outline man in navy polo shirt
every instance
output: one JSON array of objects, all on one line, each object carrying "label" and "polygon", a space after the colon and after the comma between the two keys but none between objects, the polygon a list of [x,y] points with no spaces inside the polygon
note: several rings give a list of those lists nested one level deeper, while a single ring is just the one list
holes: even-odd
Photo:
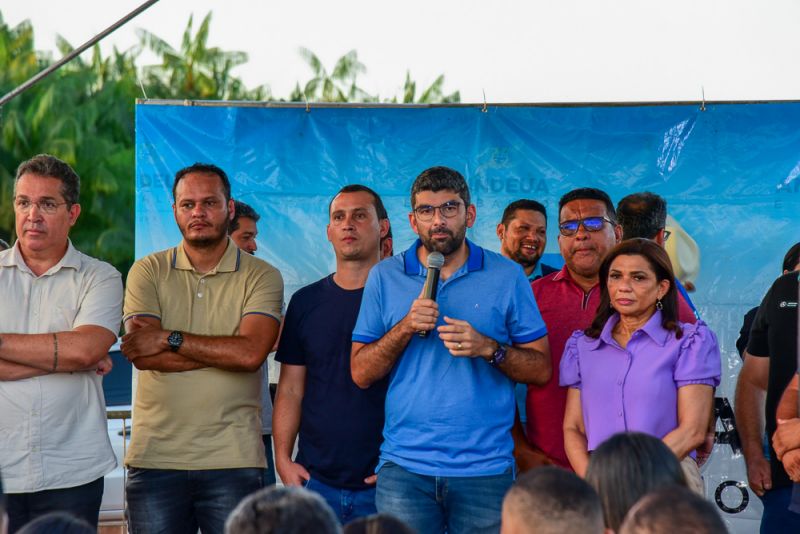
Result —
[{"label": "man in navy polo shirt", "polygon": [[[514,417],[514,382],[546,383],[552,372],[545,328],[522,267],[465,239],[466,229],[474,224],[477,212],[462,174],[445,167],[433,167],[419,175],[412,186],[410,224],[419,238],[410,249],[375,266],[369,274],[353,336],[351,367],[354,383],[365,388],[389,375],[383,443],[380,456],[376,502],[379,511],[394,514],[422,533],[499,532],[502,498],[514,479],[511,430]],[[428,254],[436,250],[444,256],[437,301],[422,298]]]},{"label": "man in navy polo shirt", "polygon": [[[351,184],[341,189],[330,203],[327,236],[336,254],[336,272],[296,292],[289,304],[276,358],[282,364],[273,414],[273,430],[277,470],[285,486],[302,485],[324,497],[342,523],[376,512],[374,479],[384,419],[384,400],[388,380],[380,380],[364,391],[354,384],[350,374],[350,342],[368,272],[380,260],[380,242],[389,230],[388,216],[380,197],[368,187]],[[291,457],[298,430],[300,435],[297,458],[293,461]]]}]

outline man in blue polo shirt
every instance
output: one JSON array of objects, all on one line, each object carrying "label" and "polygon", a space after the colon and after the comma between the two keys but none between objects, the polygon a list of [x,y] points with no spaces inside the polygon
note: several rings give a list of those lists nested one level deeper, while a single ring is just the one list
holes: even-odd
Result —
[{"label": "man in blue polo shirt", "polygon": [[[354,334],[350,369],[356,385],[365,388],[389,375],[383,443],[380,456],[376,502],[379,511],[394,514],[420,532],[456,534],[499,531],[502,498],[514,479],[511,430],[514,417],[514,382],[545,384],[552,372],[545,326],[539,313],[528,282],[520,266],[465,239],[466,229],[474,224],[477,212],[462,174],[445,167],[433,167],[419,175],[412,186],[410,224],[419,238],[410,249],[375,266],[368,277]],[[428,254],[436,250],[444,256],[437,301],[422,298]]]},{"label": "man in blue polo shirt", "polygon": [[[384,419],[384,400],[388,380],[380,380],[364,391],[354,384],[350,374],[350,342],[368,272],[380,260],[380,243],[389,231],[388,215],[380,198],[373,190],[361,185],[347,185],[339,191],[330,203],[327,236],[336,255],[336,272],[296,292],[291,299],[285,318],[276,360],[282,363],[274,409],[273,426],[277,470],[285,486],[302,485],[324,497],[342,523],[376,512],[374,479]],[[297,456],[293,461],[291,457],[298,431],[300,436]]]}]

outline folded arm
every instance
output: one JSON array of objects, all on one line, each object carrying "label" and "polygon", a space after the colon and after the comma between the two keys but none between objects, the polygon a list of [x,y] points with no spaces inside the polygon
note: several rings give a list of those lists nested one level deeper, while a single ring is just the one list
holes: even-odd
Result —
[{"label": "folded arm", "polygon": [[176,372],[208,367],[212,367],[229,371],[254,372],[262,365],[278,334],[279,324],[274,318],[259,314],[248,314],[241,318],[238,335],[230,336],[206,336],[182,332],[184,341],[177,352],[172,351],[167,340],[170,332],[162,328],[159,320],[152,317],[131,317],[126,320],[126,334],[122,339],[121,351],[138,369],[155,370],[167,372]]},{"label": "folded arm", "polygon": [[29,369],[28,373],[42,372],[30,375],[34,376],[55,372],[68,372],[83,371],[96,368],[99,362],[107,357],[108,350],[116,340],[116,334],[103,327],[94,325],[82,325],[71,331],[37,334],[0,334],[0,359],[17,366],[5,366],[0,375],[6,372],[27,374],[23,368]]}]

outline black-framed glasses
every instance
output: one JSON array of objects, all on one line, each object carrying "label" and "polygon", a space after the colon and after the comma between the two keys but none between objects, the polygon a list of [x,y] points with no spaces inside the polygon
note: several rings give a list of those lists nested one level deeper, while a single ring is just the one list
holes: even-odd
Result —
[{"label": "black-framed glasses", "polygon": [[17,212],[27,214],[35,204],[40,212],[51,215],[56,213],[58,206],[70,204],[67,202],[58,202],[48,199],[38,201],[34,201],[23,198],[17,198],[14,202],[14,207]]},{"label": "black-framed glasses", "polygon": [[580,226],[584,227],[587,232],[597,232],[603,229],[604,223],[614,224],[614,222],[606,217],[599,216],[597,217],[589,217],[582,219],[562,221],[559,225],[559,230],[561,235],[569,237],[575,235],[578,231]]},{"label": "black-framed glasses", "polygon": [[425,222],[432,220],[437,209],[438,209],[443,218],[452,218],[456,216],[462,203],[456,200],[452,200],[437,206],[423,205],[418,206],[413,210],[418,220]]},{"label": "black-framed glasses", "polygon": [[665,243],[669,238],[672,232],[668,230],[665,229],[663,232],[663,239]]}]

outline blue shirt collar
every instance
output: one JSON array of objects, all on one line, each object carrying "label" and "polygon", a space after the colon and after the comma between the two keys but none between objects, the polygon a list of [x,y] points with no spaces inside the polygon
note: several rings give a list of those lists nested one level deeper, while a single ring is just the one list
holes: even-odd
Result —
[{"label": "blue shirt collar", "polygon": [[533,281],[543,276],[541,264],[541,261],[537,261],[536,265],[534,269],[528,277],[528,281]]},{"label": "blue shirt collar", "polygon": [[[663,347],[669,339],[670,331],[666,330],[662,325],[662,311],[656,310],[652,317],[646,322],[644,326],[637,331],[643,332],[647,335],[658,345]],[[595,350],[599,347],[601,342],[607,344],[617,344],[613,337],[613,329],[619,321],[619,314],[615,312],[608,320],[604,326],[600,336],[596,339],[590,339],[588,343],[589,350]]]},{"label": "blue shirt collar", "polygon": [[[421,275],[426,271],[420,263],[417,254],[417,250],[422,244],[421,240],[417,239],[410,248],[403,252],[404,264],[406,275]],[[469,251],[469,255],[466,264],[468,272],[479,270],[483,268],[484,260],[484,252],[482,248],[465,238]]]}]

